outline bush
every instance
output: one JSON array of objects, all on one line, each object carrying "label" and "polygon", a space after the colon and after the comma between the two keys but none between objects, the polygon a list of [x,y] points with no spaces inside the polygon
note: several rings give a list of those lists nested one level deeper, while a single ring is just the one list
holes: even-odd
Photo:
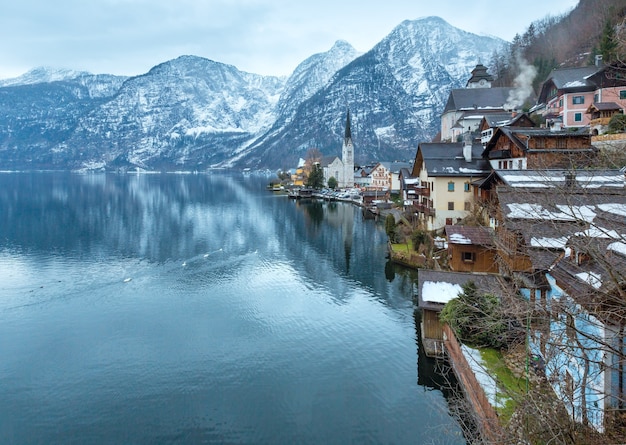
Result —
[{"label": "bush", "polygon": [[503,313],[499,298],[489,294],[479,294],[474,282],[470,281],[463,286],[463,290],[458,297],[447,303],[440,314],[440,320],[448,324],[462,342],[478,347],[490,347],[496,349],[506,349],[509,344],[519,332],[514,328],[516,324]]},{"label": "bush", "polygon": [[616,114],[610,119],[608,126],[608,133],[620,133],[626,131],[626,115],[622,114]]},{"label": "bush", "polygon": [[423,246],[426,251],[430,250],[431,243],[431,239],[429,234],[425,230],[417,229],[411,234],[411,238],[413,245],[415,251],[419,251],[420,247]]}]

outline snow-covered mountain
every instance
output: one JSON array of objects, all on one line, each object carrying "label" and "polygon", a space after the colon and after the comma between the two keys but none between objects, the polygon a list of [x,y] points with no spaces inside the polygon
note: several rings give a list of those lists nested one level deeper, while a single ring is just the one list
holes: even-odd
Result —
[{"label": "snow-covered mountain", "polygon": [[313,55],[301,63],[288,79],[247,73],[232,66],[194,56],[183,56],[156,66],[144,75],[128,78],[49,69],[34,70],[19,78],[0,82],[0,168],[91,168],[202,169],[214,166],[263,167],[291,167],[313,146],[326,154],[339,154],[346,108],[350,107],[357,161],[408,159],[413,157],[418,143],[435,135],[439,127],[439,118],[450,90],[464,85],[476,64],[490,59],[494,51],[507,43],[496,38],[479,36],[461,31],[435,16],[402,23],[366,54],[360,55],[346,42],[339,41],[327,52]]}]

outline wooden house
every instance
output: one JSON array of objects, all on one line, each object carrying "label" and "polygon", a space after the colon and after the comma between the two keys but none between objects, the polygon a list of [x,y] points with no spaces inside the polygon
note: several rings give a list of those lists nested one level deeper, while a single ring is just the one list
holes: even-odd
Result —
[{"label": "wooden house", "polygon": [[612,102],[593,102],[588,108],[586,112],[590,118],[590,127],[591,135],[595,136],[607,133],[609,123],[613,116],[624,113],[624,107],[618,103]]},{"label": "wooden house", "polygon": [[593,166],[596,150],[591,143],[591,135],[586,131],[556,131],[548,129],[536,128],[508,127],[498,127],[482,153],[483,158],[489,161],[492,168],[500,170],[509,169],[519,170],[526,169],[542,169],[580,167]]},{"label": "wooden house", "polygon": [[480,132],[481,142],[484,148],[491,139],[495,130],[500,127],[521,127],[530,128],[535,127],[535,124],[530,117],[525,113],[507,112],[505,113],[494,113],[486,114],[482,119],[479,125],[478,129]]},{"label": "wooden house", "polygon": [[447,237],[448,253],[448,263],[451,270],[461,272],[477,272],[498,273],[498,268],[496,261],[496,252],[494,240],[494,231],[492,228],[479,226],[447,225],[444,229],[444,236]]}]

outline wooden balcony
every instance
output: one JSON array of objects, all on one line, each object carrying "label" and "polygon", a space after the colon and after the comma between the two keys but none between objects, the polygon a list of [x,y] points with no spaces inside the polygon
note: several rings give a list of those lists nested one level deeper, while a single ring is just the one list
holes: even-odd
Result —
[{"label": "wooden balcony", "polygon": [[430,188],[426,187],[423,187],[417,186],[410,189],[413,190],[415,193],[415,195],[425,197],[430,197]]},{"label": "wooden balcony", "polygon": [[417,210],[417,212],[422,213],[426,216],[435,216],[436,212],[434,208],[430,207],[420,204],[419,204],[415,206]]}]

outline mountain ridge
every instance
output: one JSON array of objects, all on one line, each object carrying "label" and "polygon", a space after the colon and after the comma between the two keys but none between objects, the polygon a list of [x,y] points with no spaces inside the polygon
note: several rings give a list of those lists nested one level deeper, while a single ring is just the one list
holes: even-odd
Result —
[{"label": "mountain ridge", "polygon": [[[9,168],[108,169],[144,168],[152,170],[173,169],[203,169],[215,167],[289,168],[311,148],[318,148],[325,154],[338,153],[346,107],[352,112],[357,161],[410,158],[419,140],[428,140],[437,133],[439,116],[451,88],[459,87],[466,81],[472,68],[507,43],[500,39],[475,35],[455,28],[436,16],[419,20],[405,20],[368,52],[360,54],[347,42],[339,40],[326,52],[313,55],[303,61],[289,77],[266,76],[244,72],[234,66],[192,55],[184,55],[157,65],[144,74],[131,77],[99,75],[69,71],[48,72],[48,81],[33,84],[36,75],[45,80],[46,72],[36,72],[24,77],[29,83],[0,83],[0,163]],[[39,135],[35,130],[39,125],[49,130]],[[31,110],[27,106],[29,100],[39,104]]]}]

